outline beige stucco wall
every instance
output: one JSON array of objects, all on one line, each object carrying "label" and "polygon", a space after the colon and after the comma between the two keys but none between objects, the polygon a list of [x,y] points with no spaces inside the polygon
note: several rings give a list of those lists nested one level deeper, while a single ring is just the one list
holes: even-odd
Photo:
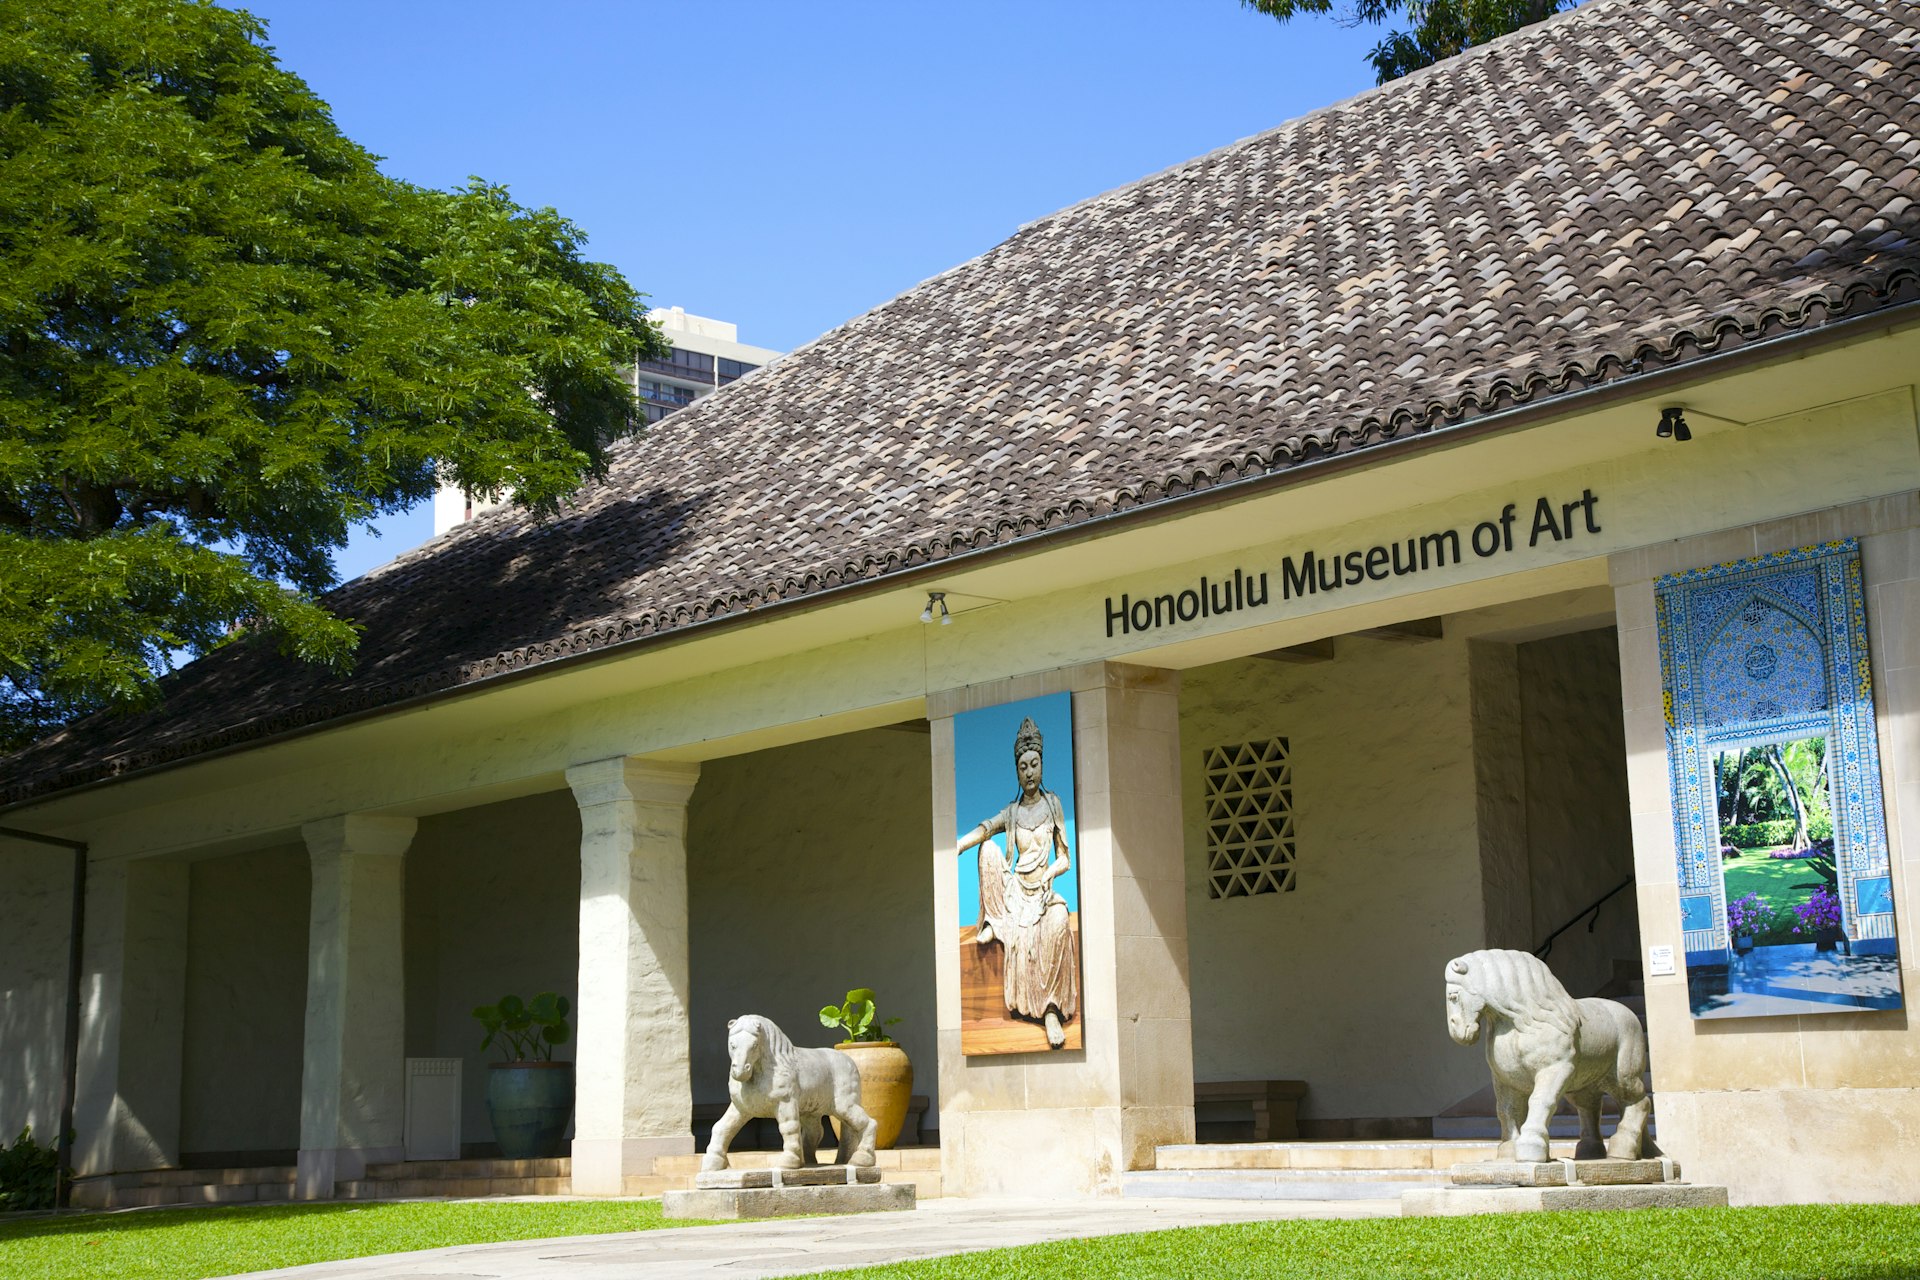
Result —
[{"label": "beige stucco wall", "polygon": [[[408,1057],[463,1057],[462,1141],[471,1144],[493,1141],[485,1107],[487,1063],[501,1059],[499,1048],[481,1052],[482,1030],[470,1011],[512,992],[525,998],[550,989],[573,999],[577,983],[580,822],[572,794],[560,790],[423,819],[406,854],[404,959],[406,992],[405,1043]],[[571,1059],[572,1044],[556,1049],[555,1058]]]},{"label": "beige stucco wall", "polygon": [[299,1145],[310,877],[306,848],[295,845],[197,862],[191,866],[181,1096],[181,1154],[293,1151]]},{"label": "beige stucco wall", "polygon": [[[1153,1168],[1157,1146],[1192,1142],[1195,1134],[1187,931],[1179,818],[1180,680],[1174,672],[1115,664],[1088,665],[940,692],[930,698],[932,808],[930,837],[936,919],[948,922],[935,958],[939,1008],[942,1185],[947,1194],[1039,1198],[1118,1194],[1124,1171]],[[967,1055],[963,1041],[959,892],[955,717],[965,712],[1062,691],[1071,692],[1083,1043],[1079,1049]]]},{"label": "beige stucco wall", "polygon": [[[1647,1002],[1660,1140],[1697,1181],[1726,1183],[1736,1203],[1920,1199],[1920,1031],[1910,1010],[1696,1021],[1690,1017],[1684,966],[1672,977],[1648,977]],[[1920,996],[1920,911],[1920,684],[1920,496],[1910,493],[1668,544],[1615,558],[1641,932],[1646,945],[1667,944],[1683,955],[1652,581],[1657,575],[1846,536],[1861,536],[1903,986],[1908,1003]]]},{"label": "beige stucco wall", "polygon": [[57,1134],[64,1062],[64,1022],[73,877],[72,855],[60,848],[0,844],[0,918],[7,922],[0,930],[0,1144],[10,1143],[29,1124],[37,1141],[51,1142]]},{"label": "beige stucco wall", "polygon": [[[1195,1079],[1296,1078],[1308,1082],[1303,1118],[1429,1117],[1486,1084],[1481,1054],[1454,1046],[1445,1033],[1440,1000],[1442,965],[1452,956],[1487,945],[1482,894],[1484,817],[1476,802],[1476,753],[1514,754],[1515,847],[1536,881],[1528,946],[1607,886],[1626,856],[1626,808],[1619,752],[1618,685],[1610,632],[1590,629],[1602,593],[1581,592],[1448,617],[1442,640],[1340,639],[1334,661],[1300,664],[1253,657],[1187,672],[1181,706],[1183,805],[1193,980]],[[1202,760],[1206,747],[1285,736],[1292,752],[1298,887],[1291,893],[1220,899],[1208,897]],[[1484,645],[1517,652],[1512,716],[1492,719],[1471,698],[1470,669]],[[1570,977],[1586,995],[1599,983],[1576,964]],[[1519,640],[1562,625],[1588,628],[1567,636]],[[1583,835],[1567,833],[1589,814],[1599,816]]]},{"label": "beige stucco wall", "polygon": [[[1534,946],[1633,873],[1617,633],[1606,627],[1516,645],[1521,699],[1526,821],[1532,925],[1527,946]],[[1636,963],[1639,953],[1638,924],[1631,886],[1606,902],[1591,926],[1584,919],[1555,940],[1547,962],[1575,996],[1594,995],[1613,978],[1614,962]]]},{"label": "beige stucco wall", "polygon": [[926,870],[930,817],[929,738],[924,731],[877,729],[705,763],[689,807],[688,844],[692,988],[692,1089],[695,1102],[726,1101],[726,1022],[741,1013],[763,1013],[802,1045],[830,1045],[836,1037],[817,1020],[822,1005],[840,1003],[850,986],[874,988],[881,1016],[903,1018],[891,1031],[916,1066],[915,1093],[936,1095],[933,892]]}]

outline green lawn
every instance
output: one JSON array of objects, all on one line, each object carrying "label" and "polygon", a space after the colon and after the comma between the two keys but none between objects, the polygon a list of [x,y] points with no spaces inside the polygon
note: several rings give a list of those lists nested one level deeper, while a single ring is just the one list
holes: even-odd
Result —
[{"label": "green lawn", "polygon": [[1794,886],[1823,884],[1821,876],[1805,859],[1773,859],[1763,850],[1752,850],[1723,863],[1727,899],[1730,903],[1750,893],[1758,893],[1776,908],[1776,926],[1758,940],[1764,945],[1812,940],[1789,932],[1795,920],[1789,909],[1807,900],[1813,889]]},{"label": "green lawn", "polygon": [[0,1277],[8,1280],[190,1280],[339,1259],[473,1243],[621,1232],[696,1223],[663,1220],[659,1201],[583,1202],[308,1204],[191,1208],[0,1220]]},{"label": "green lawn", "polygon": [[[1751,1209],[1493,1216],[1457,1219],[1274,1222],[1071,1241],[833,1275],[947,1280],[1043,1277],[1047,1280],[1200,1280],[1272,1277],[1278,1280],[1832,1280],[1907,1280],[1920,1275],[1920,1206],[1802,1206]],[[423,1203],[257,1206],[132,1212],[0,1221],[0,1276],[10,1280],[189,1280],[320,1261],[461,1244],[620,1232],[691,1223],[662,1221],[658,1202]]]},{"label": "green lawn", "polygon": [[1525,1214],[1454,1218],[1274,1222],[1070,1241],[916,1263],[819,1274],[907,1280],[1111,1280],[1236,1280],[1253,1277],[1293,1280],[1909,1280],[1920,1275],[1920,1208],[1908,1206],[1803,1206],[1768,1208]]}]

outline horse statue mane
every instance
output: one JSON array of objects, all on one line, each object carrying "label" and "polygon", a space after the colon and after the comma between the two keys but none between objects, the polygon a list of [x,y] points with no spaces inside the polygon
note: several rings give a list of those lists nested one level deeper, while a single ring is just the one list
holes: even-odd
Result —
[{"label": "horse statue mane", "polygon": [[861,1106],[859,1074],[851,1059],[836,1050],[796,1046],[778,1026],[765,1016],[748,1014],[728,1023],[729,1107],[715,1125],[702,1166],[703,1172],[728,1168],[727,1150],[735,1135],[748,1119],[770,1117],[777,1119],[784,1144],[779,1166],[796,1169],[813,1163],[824,1117],[834,1118],[840,1135],[839,1162],[852,1165],[873,1166],[878,1125]]},{"label": "horse statue mane", "polygon": [[[791,1086],[796,1048],[792,1041],[777,1025],[763,1015],[744,1015],[729,1022],[730,1039],[736,1027],[743,1028],[752,1034],[760,1046],[759,1058],[771,1059],[771,1078],[760,1082],[763,1089],[770,1093],[780,1091]],[[730,1095],[734,1090],[732,1086],[743,1082],[735,1080],[730,1086]]]},{"label": "horse statue mane", "polygon": [[[1501,1131],[1499,1159],[1541,1163],[1549,1158],[1549,1122],[1563,1095],[1573,1101],[1582,1121],[1576,1159],[1608,1158],[1630,1160],[1659,1153],[1646,1134],[1653,1101],[1645,1083],[1647,1048],[1644,1028],[1633,1011],[1615,1001],[1596,998],[1574,1000],[1543,961],[1527,952],[1493,949],[1470,952],[1448,962],[1445,969],[1448,1033],[1463,1046],[1484,1039]],[[1621,1104],[1621,1119],[1611,1140],[1602,1144],[1598,1125],[1603,1095],[1611,1095]]]},{"label": "horse statue mane", "polygon": [[[1459,987],[1477,997],[1483,1005],[1524,1030],[1540,1023],[1572,1041],[1581,1021],[1579,1007],[1544,962],[1530,953],[1511,950],[1478,950],[1453,959],[1447,966],[1447,985]],[[1460,1030],[1450,1026],[1455,1041],[1464,1044],[1475,1043],[1478,1026],[1473,1034],[1462,1038]]]}]

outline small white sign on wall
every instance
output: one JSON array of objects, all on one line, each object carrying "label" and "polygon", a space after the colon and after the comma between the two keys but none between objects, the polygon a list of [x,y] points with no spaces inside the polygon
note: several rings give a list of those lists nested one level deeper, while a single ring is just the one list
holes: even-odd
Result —
[{"label": "small white sign on wall", "polygon": [[1648,948],[1648,976],[1671,976],[1675,974],[1674,946],[1669,945],[1653,945]]}]

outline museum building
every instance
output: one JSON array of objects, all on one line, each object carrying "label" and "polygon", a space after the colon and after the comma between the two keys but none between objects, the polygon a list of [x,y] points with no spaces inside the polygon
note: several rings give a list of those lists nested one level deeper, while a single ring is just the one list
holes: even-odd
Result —
[{"label": "museum building", "polygon": [[[284,659],[266,637],[231,645],[171,675],[153,712],[83,721],[6,760],[0,827],[80,845],[84,892],[62,847],[0,839],[0,1134],[56,1132],[69,1086],[80,1191],[103,1203],[137,1170],[291,1164],[294,1194],[316,1198],[405,1153],[408,1060],[461,1060],[460,1139],[476,1152],[490,1141],[476,1004],[553,989],[575,1002],[572,1190],[619,1195],[695,1149],[695,1116],[727,1096],[726,1022],[764,1013],[804,1045],[832,1042],[816,1011],[867,985],[913,1061],[944,1194],[1112,1195],[1195,1137],[1197,1085],[1299,1080],[1303,1139],[1438,1137],[1488,1081],[1481,1054],[1449,1040],[1441,997],[1446,961],[1481,947],[1541,951],[1573,996],[1643,989],[1660,1146],[1740,1202],[1920,1199],[1920,1030],[1910,1026],[1920,837],[1920,9],[1858,0],[1596,0],[1535,27],[1062,212],[676,413],[629,443],[559,519],[492,510],[329,596],[365,633],[350,676]],[[1012,858],[1028,746],[1060,803],[1030,809],[1071,855],[1072,900],[988,874],[999,828]],[[69,1040],[69,941],[78,915],[76,1026]]]}]

